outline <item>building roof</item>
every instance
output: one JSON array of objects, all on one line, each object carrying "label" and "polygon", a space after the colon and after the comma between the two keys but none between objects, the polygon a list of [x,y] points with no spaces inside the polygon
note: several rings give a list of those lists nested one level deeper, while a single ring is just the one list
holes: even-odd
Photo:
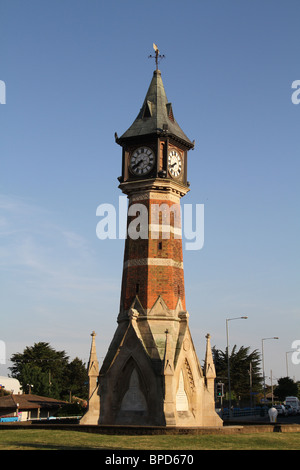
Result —
[{"label": "building roof", "polygon": [[133,123],[121,137],[117,139],[117,142],[121,144],[125,140],[135,137],[165,133],[181,141],[190,148],[194,147],[194,145],[182,130],[176,121],[173,113],[172,104],[168,102],[161,76],[161,72],[159,70],[155,70],[142,107],[137,117]]},{"label": "building roof", "polygon": [[40,396],[31,394],[12,394],[6,396],[0,397],[0,410],[11,409],[27,410],[41,408],[51,408],[55,407],[56,408],[63,405],[67,403],[67,402],[47,397]]}]

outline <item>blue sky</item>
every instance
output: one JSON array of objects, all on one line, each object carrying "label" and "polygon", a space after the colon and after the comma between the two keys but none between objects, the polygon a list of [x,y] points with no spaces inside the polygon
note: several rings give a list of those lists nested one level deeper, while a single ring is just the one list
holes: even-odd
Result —
[{"label": "blue sky", "polygon": [[[74,357],[88,361],[92,329],[97,332],[97,351],[101,361],[117,326],[124,240],[99,240],[96,235],[96,208],[103,203],[118,204],[120,194],[117,178],[121,172],[121,149],[114,141],[114,131],[120,135],[131,125],[140,108],[152,77],[154,62],[148,58],[154,41],[166,57],[160,64],[165,89],[176,119],[189,138],[196,141],[195,150],[189,153],[189,178],[192,189],[183,202],[205,205],[205,244],[200,251],[184,251],[186,295],[193,339],[201,361],[204,357],[206,332],[212,335],[212,344],[224,351],[226,344],[225,319],[248,315],[248,320],[230,322],[230,344],[261,350],[261,338],[280,337],[264,343],[266,375],[275,379],[286,375],[286,356],[294,340],[300,339],[299,316],[299,205],[300,106],[292,103],[292,81],[300,79],[299,52],[299,20],[300,6],[298,1],[176,0],[153,1],[51,0],[2,0],[0,7],[0,79],[6,83],[6,104],[0,106],[0,268],[1,309],[0,338],[7,347],[7,365],[0,365],[0,375],[6,375],[10,355],[42,340]],[[289,354],[289,375],[300,381],[300,365],[293,365]]]}]

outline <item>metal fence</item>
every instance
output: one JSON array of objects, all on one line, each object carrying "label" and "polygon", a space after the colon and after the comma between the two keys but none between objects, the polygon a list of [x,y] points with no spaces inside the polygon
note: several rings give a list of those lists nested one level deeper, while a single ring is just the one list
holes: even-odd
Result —
[{"label": "metal fence", "polygon": [[231,410],[231,414],[230,416],[229,409],[230,408],[225,408],[217,410],[218,414],[223,418],[232,417],[253,416],[266,416],[268,412],[268,408],[266,407],[258,407],[252,408],[248,407],[250,408],[234,408]]}]

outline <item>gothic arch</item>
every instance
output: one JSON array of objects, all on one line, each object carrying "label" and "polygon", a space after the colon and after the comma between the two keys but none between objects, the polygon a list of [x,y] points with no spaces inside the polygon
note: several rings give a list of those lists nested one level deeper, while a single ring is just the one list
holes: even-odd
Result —
[{"label": "gothic arch", "polygon": [[113,389],[114,393],[114,402],[115,414],[117,422],[127,424],[127,415],[130,414],[131,416],[136,414],[144,417],[148,415],[148,404],[147,397],[148,397],[146,380],[140,366],[131,353],[120,369]]}]

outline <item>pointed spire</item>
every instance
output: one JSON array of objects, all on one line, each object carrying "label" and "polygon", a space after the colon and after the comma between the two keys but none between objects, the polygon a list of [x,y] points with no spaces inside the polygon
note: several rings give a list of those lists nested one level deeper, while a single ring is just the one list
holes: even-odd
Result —
[{"label": "pointed spire", "polygon": [[168,328],[165,332],[166,335],[165,352],[163,364],[164,369],[163,371],[164,375],[174,375],[174,366],[172,350],[170,342],[169,333]]},{"label": "pointed spire", "polygon": [[117,141],[120,145],[125,140],[139,136],[167,134],[178,140],[183,142],[188,148],[193,148],[194,145],[185,134],[179,126],[175,119],[171,103],[168,102],[161,76],[160,70],[155,70],[142,107],[136,119],[126,132],[119,138],[117,138]]},{"label": "pointed spire", "polygon": [[216,373],[213,359],[210,341],[210,334],[207,334],[206,337],[207,341],[206,346],[206,351],[204,369],[204,374],[207,380],[208,379],[215,379],[216,375]]},{"label": "pointed spire", "polygon": [[98,376],[99,374],[99,364],[97,359],[96,348],[95,340],[96,334],[94,330],[91,335],[92,337],[92,342],[91,347],[89,360],[88,367],[88,375],[91,376]]}]

